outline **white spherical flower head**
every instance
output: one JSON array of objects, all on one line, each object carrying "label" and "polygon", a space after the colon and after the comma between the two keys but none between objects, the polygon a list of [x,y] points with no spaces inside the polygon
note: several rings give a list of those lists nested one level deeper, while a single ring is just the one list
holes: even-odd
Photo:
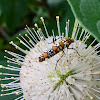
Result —
[{"label": "white spherical flower head", "polygon": [[31,29],[26,25],[26,31],[29,33],[24,35],[29,39],[29,41],[20,34],[18,35],[20,35],[22,39],[21,39],[17,37],[23,45],[29,49],[28,51],[25,50],[21,48],[12,42],[9,43],[16,47],[15,48],[21,51],[26,54],[25,56],[18,54],[5,50],[5,51],[16,58],[11,59],[7,57],[4,57],[8,59],[8,63],[12,63],[17,64],[21,66],[21,68],[19,67],[12,66],[10,65],[7,67],[0,66],[0,68],[3,68],[16,71],[19,71],[20,74],[16,74],[0,73],[0,75],[4,74],[5,75],[12,75],[12,77],[11,78],[7,77],[6,79],[0,79],[2,80],[6,80],[10,79],[15,80],[7,84],[1,84],[2,88],[6,87],[10,87],[5,90],[3,88],[2,92],[7,91],[13,90],[14,92],[9,93],[1,94],[1,96],[12,94],[20,95],[16,100],[24,100],[22,99],[29,100],[93,100],[99,100],[100,98],[100,57],[99,53],[100,43],[96,44],[95,45],[96,39],[94,39],[92,43],[90,43],[87,47],[86,43],[90,36],[90,33],[82,29],[82,31],[80,34],[80,26],[78,23],[76,24],[72,34],[72,38],[68,38],[69,28],[69,22],[71,21],[66,22],[65,35],[63,32],[61,35],[60,29],[59,16],[56,17],[57,20],[58,36],[54,36],[54,31],[52,31],[53,35],[49,37],[49,34],[46,28],[43,17],[41,17],[46,34],[46,37],[43,33],[41,27],[40,29],[36,23],[35,26],[38,29],[33,28],[35,35],[33,34]]},{"label": "white spherical flower head", "polygon": [[[52,100],[53,98],[56,100],[67,100],[65,99],[72,100],[74,99],[78,100],[82,99],[82,100],[86,99],[95,98],[93,93],[97,91],[92,90],[97,88],[95,87],[99,87],[100,82],[96,82],[96,78],[100,78],[99,72],[98,69],[100,67],[99,64],[98,65],[100,59],[99,58],[97,55],[98,54],[91,54],[91,52],[95,52],[95,49],[89,47],[86,49],[87,46],[85,44],[78,40],[75,41],[68,47],[72,49],[68,49],[66,47],[62,53],[62,51],[57,54],[46,61],[39,63],[38,59],[41,54],[37,47],[34,48],[30,50],[30,52],[26,55],[25,60],[21,69],[20,76],[21,85],[25,95],[26,95],[27,99],[31,98],[33,100],[39,100],[37,99],[41,98],[41,100],[48,100],[48,99]],[[53,46],[56,44],[48,44],[48,42],[52,42],[52,37],[50,37],[44,41],[39,42],[39,45],[42,50],[45,51],[49,49]],[[45,46],[48,45],[48,48]],[[44,43],[46,42],[47,44]]]}]

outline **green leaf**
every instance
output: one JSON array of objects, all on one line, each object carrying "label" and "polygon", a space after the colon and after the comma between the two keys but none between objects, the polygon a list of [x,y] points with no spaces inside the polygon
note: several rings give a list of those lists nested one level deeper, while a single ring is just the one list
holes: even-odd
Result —
[{"label": "green leaf", "polygon": [[0,9],[2,13],[1,14],[5,17],[2,17],[6,19],[5,20],[7,27],[13,30],[13,29],[17,28],[20,23],[21,21],[22,23],[23,18],[25,15],[27,11],[26,4],[27,4],[27,0],[0,0]]},{"label": "green leaf", "polygon": [[100,42],[100,0],[68,0],[69,5],[70,5],[73,12],[75,16],[78,20],[79,22],[83,27],[85,29],[89,32]]}]

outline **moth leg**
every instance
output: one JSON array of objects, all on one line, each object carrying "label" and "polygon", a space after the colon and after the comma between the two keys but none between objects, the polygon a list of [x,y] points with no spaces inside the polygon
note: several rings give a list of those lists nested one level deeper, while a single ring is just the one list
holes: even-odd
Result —
[{"label": "moth leg", "polygon": [[57,60],[55,68],[55,71],[58,63],[65,54],[64,50],[63,49],[63,55],[61,55],[61,57]]},{"label": "moth leg", "polygon": [[78,51],[74,48],[67,48],[70,49],[75,50],[77,54],[81,57],[84,57],[80,55]]}]

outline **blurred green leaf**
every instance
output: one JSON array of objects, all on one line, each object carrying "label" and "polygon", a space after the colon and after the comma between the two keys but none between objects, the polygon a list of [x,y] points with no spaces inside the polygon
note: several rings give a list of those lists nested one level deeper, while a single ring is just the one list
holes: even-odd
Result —
[{"label": "blurred green leaf", "polygon": [[68,0],[69,3],[75,16],[83,27],[84,28],[89,32],[100,42],[100,0]]},{"label": "blurred green leaf", "polygon": [[26,6],[27,4],[27,0],[0,0],[0,9],[4,17],[2,18],[5,18],[5,22],[6,22],[8,28],[13,30],[14,29],[19,26],[19,25],[22,21],[24,17],[25,13],[26,15],[27,10]]}]

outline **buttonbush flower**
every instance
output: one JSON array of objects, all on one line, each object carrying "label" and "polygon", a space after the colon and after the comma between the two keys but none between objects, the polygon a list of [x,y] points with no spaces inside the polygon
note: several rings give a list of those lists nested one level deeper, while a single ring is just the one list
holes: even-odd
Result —
[{"label": "buttonbush flower", "polygon": [[[100,43],[97,43],[95,38],[89,45],[86,44],[88,39],[91,35],[90,33],[83,29],[81,27],[78,23],[75,24],[71,38],[74,39],[74,42],[70,44],[68,48],[65,47],[63,51],[61,51],[48,59],[46,57],[45,61],[39,62],[39,58],[42,53],[48,50],[52,49],[52,47],[58,45],[59,41],[62,41],[62,38],[67,37],[68,37],[69,29],[69,19],[66,23],[65,29],[65,33],[61,33],[60,29],[60,25],[59,16],[56,16],[58,33],[58,36],[55,35],[54,30],[52,30],[52,36],[48,33],[43,17],[40,18],[42,22],[44,27],[45,33],[43,33],[42,29],[37,26],[39,25],[35,24],[35,28],[30,29],[26,24],[26,30],[28,34],[23,35],[19,34],[21,36],[16,38],[23,44],[27,50],[22,48],[18,46],[12,41],[9,43],[12,45],[18,50],[22,52],[24,54],[18,54],[11,51],[5,50],[5,52],[6,52],[12,56],[13,57],[9,57],[5,56],[9,65],[4,67],[5,66],[0,65],[0,68],[3,68],[4,70],[10,70],[10,74],[9,72],[1,72],[0,75],[4,75],[8,77],[0,79],[3,83],[1,85],[2,89],[2,93],[1,96],[4,96],[13,94],[20,95],[14,100],[68,100],[100,100],[100,54],[99,56],[100,50]],[[9,82],[8,80],[13,80]],[[18,66],[20,65],[21,67]]]}]

